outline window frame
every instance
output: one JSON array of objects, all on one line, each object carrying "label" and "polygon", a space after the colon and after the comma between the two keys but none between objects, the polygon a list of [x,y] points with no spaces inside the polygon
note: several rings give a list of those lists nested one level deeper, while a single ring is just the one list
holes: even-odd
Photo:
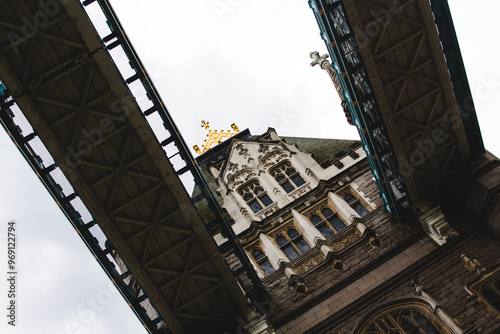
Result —
[{"label": "window frame", "polygon": [[[340,193],[340,197],[361,217],[363,217],[367,215],[371,212],[370,208],[364,200],[360,197],[358,193],[350,188],[345,190],[344,190]],[[361,204],[367,212],[365,213],[367,214],[361,215],[354,207],[359,204]],[[349,203],[346,198],[349,195],[353,196],[355,200]]]},{"label": "window frame", "polygon": [[[308,183],[297,170],[290,161],[287,160],[277,165],[269,170],[269,173],[271,176],[280,186],[288,195]],[[297,176],[301,179],[303,183],[301,185],[297,185],[293,179],[293,178]],[[290,184],[294,188],[288,192],[283,185],[286,183]],[[294,171],[290,176],[287,172],[287,169],[291,169]],[[280,181],[277,179],[280,175],[284,177],[284,179]]]},{"label": "window frame", "polygon": [[[312,248],[303,236],[303,233],[294,225],[288,226],[273,234],[273,240],[280,249],[285,255],[288,260],[292,261],[304,254]],[[283,249],[289,246],[291,246],[298,255],[295,259],[290,259],[290,258]],[[296,243],[300,242],[301,240],[307,245],[309,249],[304,252],[302,252]],[[285,244],[281,245],[278,243],[277,238],[281,236],[285,238],[287,241]],[[292,239],[288,234],[290,230],[295,230],[298,235]]]},{"label": "window frame", "polygon": [[[478,300],[484,303],[491,312],[493,312],[500,320],[500,306],[498,309],[489,302],[484,295],[483,291],[485,287],[492,289],[497,295],[500,299],[500,264],[498,264],[495,269],[491,271],[491,273],[483,276],[478,280],[469,284],[465,287],[470,291],[476,296]],[[494,283],[497,282],[497,285]]]},{"label": "window frame", "polygon": [[[264,276],[268,276],[275,272],[276,270],[272,264],[269,260],[266,254],[260,246],[255,246],[257,247],[252,247],[250,251],[250,254],[257,265],[259,269]],[[266,262],[267,261],[272,269],[273,269],[271,273],[266,273],[264,269],[262,267],[262,263]],[[258,259],[256,258],[254,253],[258,251],[260,252],[264,255],[262,258]]]},{"label": "window frame", "polygon": [[[246,204],[251,210],[254,214],[258,214],[275,203],[271,197],[270,197],[265,189],[261,184],[258,179],[254,179],[240,186],[237,190],[238,193]],[[250,204],[254,201],[261,207],[258,211],[255,211],[253,207]],[[264,205],[262,199],[265,195],[271,201],[269,205]],[[246,188],[252,186],[252,185],[257,185],[249,192],[243,190]],[[251,194],[252,198],[248,200],[245,199],[245,194]],[[261,193],[256,193],[255,189],[259,188],[263,189]]]},{"label": "window frame", "polygon": [[[328,201],[325,201],[311,209],[306,212],[306,216],[308,219],[321,234],[327,239],[336,235],[344,230],[350,225],[342,220],[340,216],[333,208]],[[339,230],[333,226],[331,222],[328,219],[335,216],[343,223],[344,227],[342,230]],[[328,237],[323,234],[319,228],[326,225],[334,234]],[[323,211],[324,209],[328,209],[333,212],[333,215],[328,217],[328,218],[324,216]],[[319,224],[314,224],[312,217],[317,216],[321,218],[322,220]]]},{"label": "window frame", "polygon": [[[418,298],[403,298],[382,305],[377,307],[364,316],[362,320],[357,325],[353,331],[353,334],[375,333],[371,329],[375,326],[377,331],[383,333],[385,329],[380,327],[380,323],[384,322],[387,323],[392,321],[396,323],[396,326],[400,326],[399,322],[400,320],[399,316],[395,318],[393,314],[397,312],[401,315],[404,310],[409,310],[416,311],[427,318],[430,324],[442,334],[452,334],[457,332],[448,324],[445,318],[450,318],[442,308],[439,313],[436,313],[432,306],[425,300]],[[388,320],[389,321],[384,321],[384,317]],[[395,328],[399,330],[403,328]]]}]

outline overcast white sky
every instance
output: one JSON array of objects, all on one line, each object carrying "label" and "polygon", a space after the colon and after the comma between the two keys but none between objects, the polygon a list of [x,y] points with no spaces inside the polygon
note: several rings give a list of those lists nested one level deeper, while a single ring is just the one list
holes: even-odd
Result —
[{"label": "overcast white sky", "polygon": [[[208,120],[214,129],[228,129],[233,121],[242,129],[249,128],[253,134],[261,133],[269,126],[275,127],[279,134],[290,136],[357,139],[357,131],[347,124],[334,87],[325,72],[309,66],[309,52],[316,50],[326,54],[314,17],[305,0],[193,0],[189,1],[141,0],[111,0],[131,41],[153,79],[165,103],[189,145],[202,144],[205,135],[199,123],[203,119]],[[107,277],[5,133],[0,131],[0,266],[0,320],[0,333],[60,334],[65,333],[140,333],[145,331],[121,297],[110,289]],[[451,7],[486,147],[496,155],[500,155],[497,130],[500,100],[500,73],[497,61],[500,46],[495,41],[499,31],[496,14],[500,6],[494,1],[477,1],[473,7],[470,1],[454,0]],[[5,309],[7,286],[4,277],[6,270],[6,231],[8,219],[16,219],[18,226],[19,294],[18,327],[14,330],[6,325]],[[226,11],[217,11],[215,5],[226,4]]]}]

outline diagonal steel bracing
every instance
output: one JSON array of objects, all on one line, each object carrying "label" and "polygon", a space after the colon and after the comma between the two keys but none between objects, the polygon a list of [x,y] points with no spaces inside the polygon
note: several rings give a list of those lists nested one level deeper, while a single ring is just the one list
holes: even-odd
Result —
[{"label": "diagonal steel bracing", "polygon": [[[24,17],[33,17],[43,3],[34,0],[23,2],[11,1],[0,2],[0,74],[26,118],[49,151],[56,164],[74,188],[75,193],[63,200],[65,205],[78,196],[92,215],[93,220],[85,225],[97,224],[106,236],[107,254],[113,254],[120,265],[121,277],[128,277],[124,284],[138,282],[163,319],[174,333],[183,333],[198,328],[236,329],[238,316],[248,316],[252,312],[243,293],[220,254],[178,176],[190,169],[196,173],[191,157],[180,151],[170,156],[182,156],[187,166],[174,168],[147,122],[146,115],[153,113],[151,109],[145,111],[127,85],[141,77],[147,84],[148,80],[141,66],[135,66],[138,71],[132,78],[124,78],[111,58],[108,49],[118,45],[110,38],[100,39],[78,0],[66,2],[58,7],[59,12],[44,24],[36,27],[34,36],[22,36],[14,43],[2,37],[12,32],[22,32],[21,16],[5,17],[6,13],[21,12]],[[178,146],[184,144],[176,131],[168,130],[173,140],[164,139],[165,146],[173,142]],[[152,97],[154,90],[150,85],[146,89]],[[165,124],[175,128],[169,119],[165,117]],[[117,42],[126,43],[124,36],[119,36]]]},{"label": "diagonal steel bracing", "polygon": [[[405,174],[405,184],[412,201],[416,202],[421,199],[432,201],[436,189],[449,171],[452,163],[468,156],[470,151],[451,81],[429,2],[422,0],[410,0],[394,2],[385,0],[343,0],[341,7],[358,44],[358,50],[378,107],[400,166],[406,166],[409,172]],[[335,5],[320,5],[326,16]]]}]

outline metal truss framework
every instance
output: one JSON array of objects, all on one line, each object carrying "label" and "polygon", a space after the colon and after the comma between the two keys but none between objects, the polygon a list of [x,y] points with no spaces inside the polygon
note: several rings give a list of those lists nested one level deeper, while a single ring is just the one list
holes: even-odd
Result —
[{"label": "metal truss framework", "polygon": [[[471,152],[484,150],[457,42],[446,1],[431,1],[417,0],[396,1],[388,0],[316,0],[312,6],[321,28],[325,32],[323,36],[331,53],[339,55],[345,60],[353,53],[358,56],[365,73],[363,83],[374,96],[377,107],[377,116],[382,119],[398,164],[398,171],[403,176],[405,186],[411,201],[416,204],[419,200],[433,201],[440,184],[453,168],[453,164],[469,156]],[[354,38],[349,49],[345,45],[347,41],[337,38],[339,29],[349,30]],[[359,118],[368,119],[372,116],[360,108],[356,111]],[[353,73],[341,65],[346,73],[340,73],[341,77],[352,77]],[[377,154],[377,148],[371,147],[371,152]],[[361,132],[366,131],[361,123]],[[356,96],[352,96],[356,104]]]},{"label": "metal truss framework", "polygon": [[330,2],[324,9],[321,3],[315,3],[310,0],[309,4],[314,11],[324,39],[327,43],[327,47],[334,62],[329,73],[342,99],[342,104],[349,121],[356,125],[371,168],[381,195],[387,210],[391,212],[396,219],[400,219],[407,214],[407,210],[409,206],[406,191],[403,185],[403,180],[397,167],[397,161],[389,141],[386,129],[378,110],[377,103],[373,92],[369,84],[367,73],[356,45],[353,32],[349,25],[340,1]]},{"label": "metal truss framework", "polygon": [[[81,199],[83,208],[89,212],[83,220],[77,214],[70,218],[88,245],[95,244],[95,236],[84,231],[96,223],[105,234],[98,242],[100,248],[90,247],[114,278],[108,255],[115,249],[127,265],[121,279],[132,272],[153,305],[174,333],[181,333],[198,328],[230,329],[236,327],[238,317],[250,315],[251,310],[233,275],[242,275],[254,283],[247,293],[249,297],[260,299],[266,297],[261,283],[238,242],[207,184],[129,42],[107,1],[59,2],[57,1],[0,1],[0,75],[30,125],[20,128],[7,113],[8,107],[3,108],[2,122],[35,170],[42,176],[55,169],[62,171],[69,184],[64,193],[58,183],[41,178],[59,203],[69,203],[76,198]],[[237,273],[231,273],[206,228],[206,224],[218,222],[232,241],[232,251],[240,258],[241,266]],[[201,189],[213,213],[213,222],[204,222],[196,210],[179,178],[193,179]],[[48,150],[46,158],[40,158],[29,144],[38,137]],[[92,6],[107,19],[94,27],[87,14]],[[142,318],[151,332],[161,319]],[[67,215],[72,216],[76,210],[74,206],[60,205]],[[125,297],[136,307],[136,296],[125,293]]]},{"label": "metal truss framework", "polygon": [[116,251],[110,243],[102,239],[101,231],[95,221],[88,218],[88,211],[84,208],[78,195],[74,191],[66,195],[63,190],[64,180],[59,168],[53,161],[48,163],[49,158],[45,155],[46,151],[35,132],[26,130],[26,120],[22,115],[10,94],[0,81],[0,120],[2,125],[56,202],[106,273],[110,278],[147,330],[152,333],[156,333],[159,326],[163,325],[163,319],[156,312],[152,306],[149,299],[142,289],[133,290],[130,283],[133,276],[129,271],[122,268],[116,268],[112,256]]}]

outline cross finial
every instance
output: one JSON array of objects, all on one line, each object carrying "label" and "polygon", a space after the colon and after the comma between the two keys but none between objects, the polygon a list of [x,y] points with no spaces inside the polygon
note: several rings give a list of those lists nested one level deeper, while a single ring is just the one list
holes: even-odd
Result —
[{"label": "cross finial", "polygon": [[206,130],[210,131],[210,129],[209,122],[202,120],[201,123],[201,127],[205,128]]},{"label": "cross finial", "polygon": [[324,54],[320,56],[319,52],[317,51],[313,51],[315,52],[310,52],[310,58],[314,60],[310,63],[311,66],[320,65],[320,66],[322,69],[326,69],[326,66],[330,64],[329,63],[327,59],[329,57],[328,54]]},{"label": "cross finial", "polygon": [[231,130],[224,131],[212,130],[211,131],[210,126],[208,121],[202,120],[201,123],[201,127],[208,131],[207,135],[207,139],[203,140],[205,141],[200,150],[200,147],[196,145],[193,147],[196,153],[201,154],[205,152],[211,148],[211,147],[221,143],[224,140],[231,137],[239,132],[238,128],[235,124],[231,124],[231,128],[233,129],[233,133]]}]

